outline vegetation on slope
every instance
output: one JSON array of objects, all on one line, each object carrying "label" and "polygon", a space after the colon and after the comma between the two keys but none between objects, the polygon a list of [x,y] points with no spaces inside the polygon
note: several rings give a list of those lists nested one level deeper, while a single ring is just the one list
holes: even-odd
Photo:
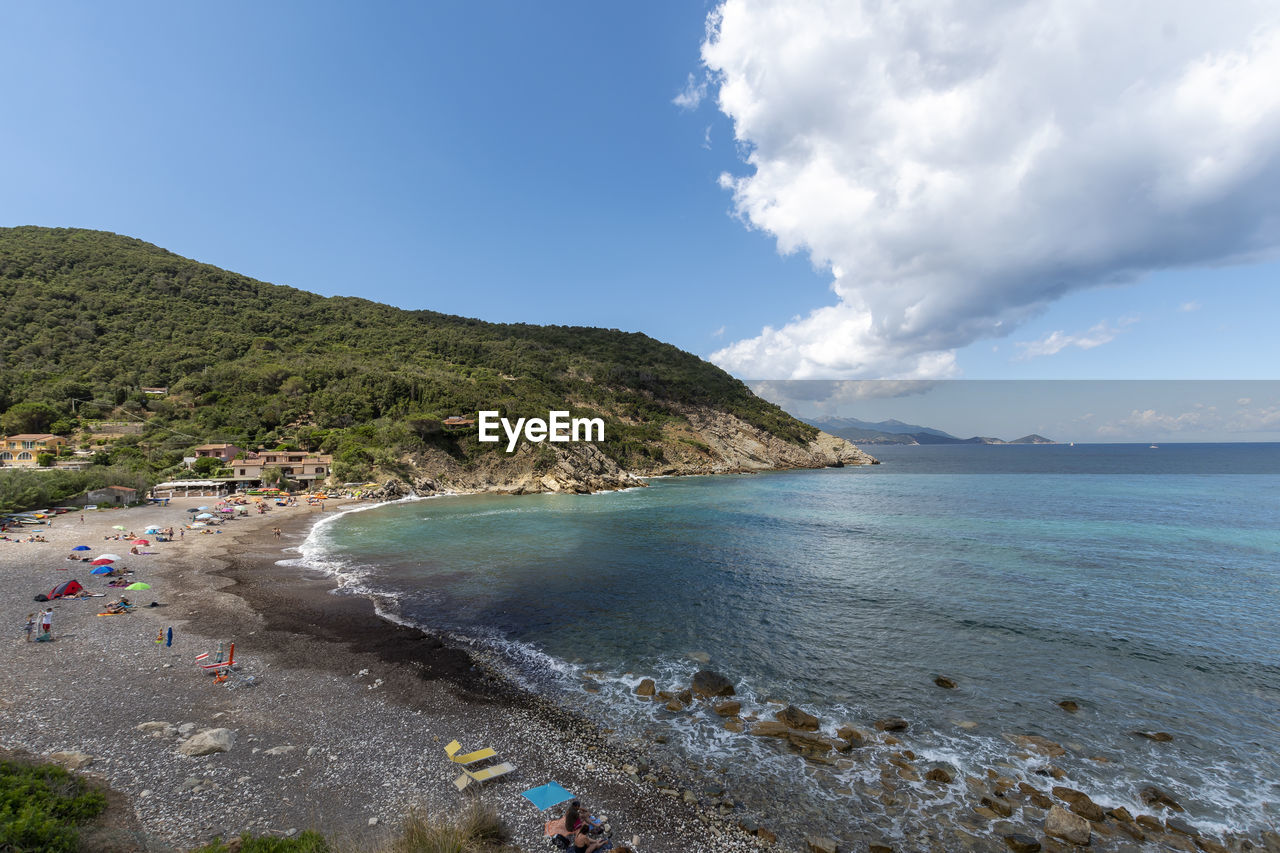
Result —
[{"label": "vegetation on slope", "polygon": [[[376,465],[391,467],[406,453],[437,446],[462,459],[498,449],[442,428],[442,418],[491,408],[511,417],[540,416],[555,408],[607,419],[605,453],[624,465],[662,457],[659,427],[683,405],[714,406],[796,444],[808,441],[817,431],[753,395],[742,383],[708,362],[644,335],[592,328],[489,323],[426,311],[407,311],[357,298],[326,297],[254,280],[184,258],[138,240],[98,231],[25,227],[0,230],[0,426],[7,433],[49,431],[65,435],[102,417],[145,423],[142,434],[115,445],[109,462],[158,473],[174,466],[187,448],[209,440],[225,440],[246,447],[288,445],[335,453],[335,476],[358,480]],[[168,396],[149,399],[142,387],[168,387]]]}]

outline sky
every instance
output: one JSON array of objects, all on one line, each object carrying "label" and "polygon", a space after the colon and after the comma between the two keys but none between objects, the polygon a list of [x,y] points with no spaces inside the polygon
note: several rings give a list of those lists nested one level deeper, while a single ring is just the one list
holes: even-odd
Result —
[{"label": "sky", "polygon": [[628,4],[75,3],[53,1],[0,7],[0,72],[5,82],[0,134],[0,223],[108,229],[268,282],[491,320],[597,326],[642,332],[709,359],[743,379],[1275,379],[1280,350],[1274,328],[1280,297],[1280,7],[1265,2],[899,2],[740,0]]}]

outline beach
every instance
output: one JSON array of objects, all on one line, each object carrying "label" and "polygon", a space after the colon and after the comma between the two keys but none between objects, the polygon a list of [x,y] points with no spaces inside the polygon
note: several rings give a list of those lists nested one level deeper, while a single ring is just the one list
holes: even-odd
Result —
[{"label": "beach", "polygon": [[[188,498],[154,506],[63,514],[50,525],[9,533],[24,538],[34,530],[48,542],[0,541],[0,569],[7,591],[0,615],[12,631],[0,657],[6,676],[0,746],[42,757],[56,754],[127,796],[138,821],[119,827],[121,850],[177,851],[242,832],[288,836],[309,828],[358,844],[392,830],[408,810],[452,814],[466,799],[452,785],[458,774],[443,749],[454,738],[467,750],[491,747],[517,771],[486,784],[479,797],[499,812],[521,849],[541,848],[544,815],[519,794],[553,779],[575,793],[592,813],[608,817],[616,840],[646,851],[687,850],[690,844],[714,850],[754,849],[760,841],[695,803],[709,794],[678,767],[648,767],[644,751],[474,666],[468,653],[417,630],[388,623],[364,597],[332,594],[333,580],[276,564],[304,539],[314,522],[339,506],[271,508],[168,543],[153,542],[134,557],[127,542],[107,538],[153,525],[182,527],[197,506],[213,506],[214,498]],[[80,544],[90,556],[109,551],[152,588],[128,594],[139,607],[125,615],[97,615],[120,593],[89,573],[89,564],[65,559]],[[191,735],[214,728],[231,731],[231,749],[202,756],[185,756],[178,749]],[[235,642],[236,673],[221,685],[195,661],[221,644]],[[71,578],[109,596],[40,604],[31,598]],[[54,608],[53,643],[25,642],[25,616],[46,606]],[[173,628],[172,647],[160,641]]]}]

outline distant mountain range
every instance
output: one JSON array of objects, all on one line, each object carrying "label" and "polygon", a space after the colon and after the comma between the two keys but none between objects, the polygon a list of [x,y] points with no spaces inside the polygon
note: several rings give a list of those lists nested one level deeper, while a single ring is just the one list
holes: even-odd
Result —
[{"label": "distant mountain range", "polygon": [[893,419],[877,422],[868,422],[853,418],[832,417],[824,419],[800,418],[804,422],[836,436],[861,444],[893,444],[916,445],[945,444],[986,444],[991,445],[1014,444],[1056,444],[1053,440],[1034,434],[1008,441],[996,437],[977,436],[964,439],[937,429],[908,423]]}]

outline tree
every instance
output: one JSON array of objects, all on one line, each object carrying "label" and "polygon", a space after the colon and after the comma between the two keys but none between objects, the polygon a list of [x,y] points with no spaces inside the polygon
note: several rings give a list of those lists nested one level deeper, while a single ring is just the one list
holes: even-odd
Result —
[{"label": "tree", "polygon": [[45,433],[49,427],[58,417],[58,413],[50,406],[42,402],[35,401],[19,402],[8,409],[0,419],[0,426],[6,435],[29,434],[38,434]]},{"label": "tree", "polygon": [[55,454],[48,452],[42,452],[37,454],[37,463],[38,467],[46,468],[52,466],[55,460]]},{"label": "tree", "polygon": [[203,476],[208,476],[221,467],[221,461],[215,457],[202,457],[195,460],[191,467],[193,471]]}]

